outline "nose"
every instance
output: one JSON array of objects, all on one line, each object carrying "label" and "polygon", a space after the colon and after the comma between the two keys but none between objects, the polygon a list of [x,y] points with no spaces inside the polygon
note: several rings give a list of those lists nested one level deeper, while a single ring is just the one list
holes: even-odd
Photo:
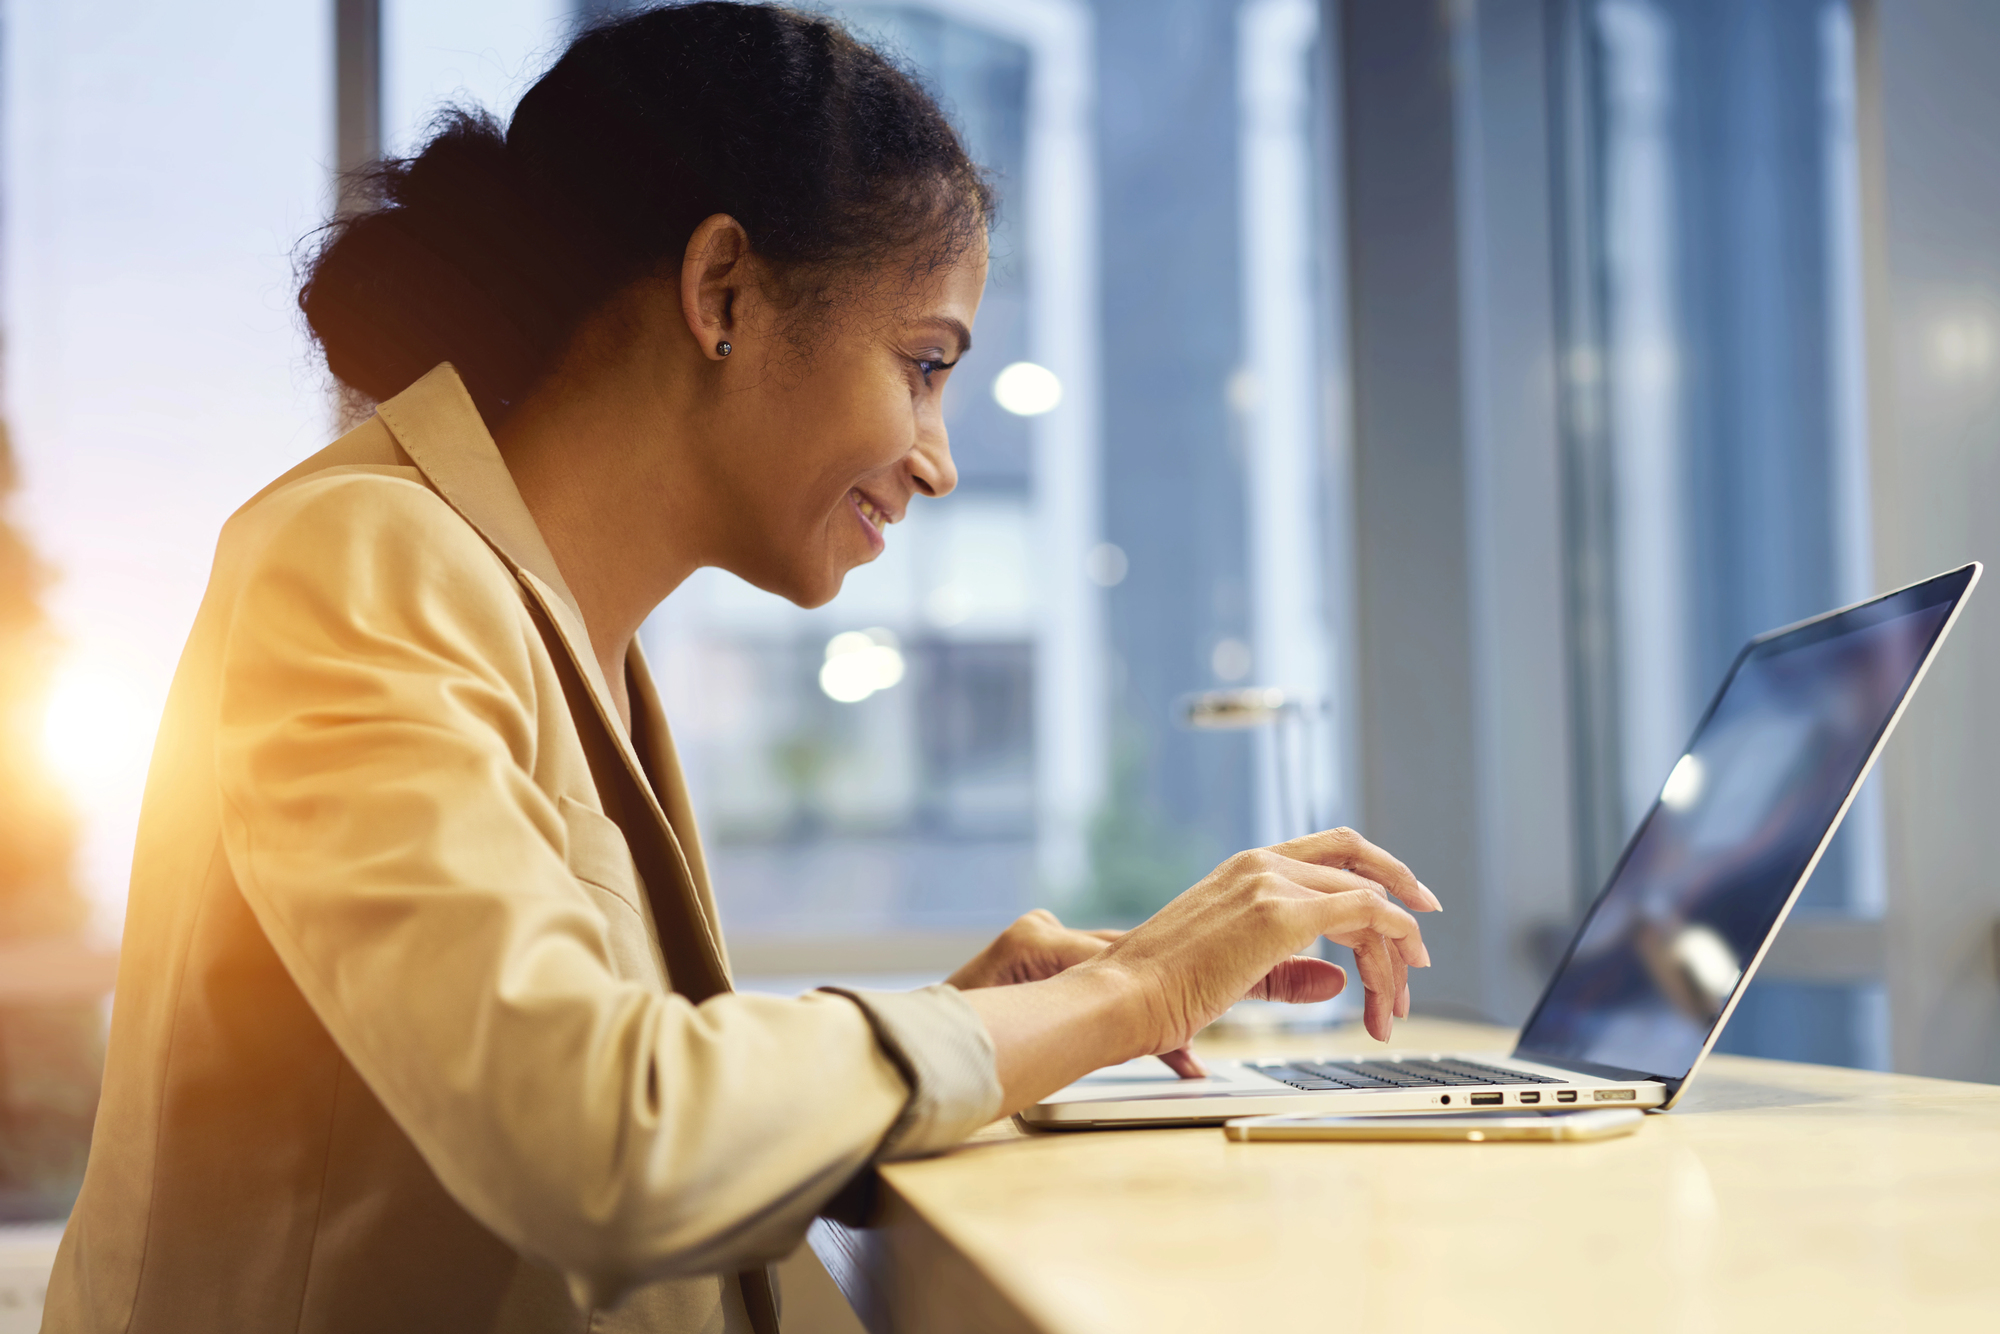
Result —
[{"label": "nose", "polygon": [[923,495],[934,498],[949,494],[957,485],[958,475],[950,450],[947,431],[940,422],[934,430],[925,432],[908,458],[907,468],[915,489]]}]

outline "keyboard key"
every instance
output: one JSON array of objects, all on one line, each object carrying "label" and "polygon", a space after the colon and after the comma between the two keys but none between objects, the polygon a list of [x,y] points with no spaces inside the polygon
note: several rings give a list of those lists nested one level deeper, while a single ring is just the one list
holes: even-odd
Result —
[{"label": "keyboard key", "polygon": [[1446,1086],[1469,1082],[1461,1077],[1435,1073],[1414,1067],[1404,1062],[1355,1062],[1352,1067],[1359,1071],[1404,1087]]},{"label": "keyboard key", "polygon": [[1337,1081],[1352,1087],[1393,1087],[1386,1081],[1363,1073],[1350,1066],[1315,1062],[1297,1062],[1295,1067]]},{"label": "keyboard key", "polygon": [[1464,1060],[1450,1059],[1431,1063],[1439,1067],[1459,1071],[1482,1079],[1486,1082],[1508,1084],[1537,1084],[1560,1083],[1560,1079],[1491,1066]]}]

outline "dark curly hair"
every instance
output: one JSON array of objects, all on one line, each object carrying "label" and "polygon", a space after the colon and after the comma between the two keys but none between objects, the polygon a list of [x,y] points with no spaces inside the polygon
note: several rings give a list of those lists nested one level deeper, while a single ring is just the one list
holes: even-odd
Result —
[{"label": "dark curly hair", "polygon": [[552,368],[582,321],[628,283],[680,260],[697,224],[725,212],[744,226],[754,251],[782,274],[860,269],[902,257],[915,273],[953,260],[990,225],[994,196],[941,109],[911,75],[828,19],[766,4],[703,2],[669,5],[617,18],[582,33],[520,102],[506,129],[480,110],[448,109],[417,156],[379,164],[363,181],[371,206],[328,226],[307,263],[298,301],[332,375],[364,402],[390,397],[444,360],[453,363],[493,429]]}]

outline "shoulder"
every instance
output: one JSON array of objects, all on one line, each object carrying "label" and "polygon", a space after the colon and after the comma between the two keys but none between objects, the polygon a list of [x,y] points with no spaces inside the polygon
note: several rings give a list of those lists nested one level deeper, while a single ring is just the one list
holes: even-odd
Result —
[{"label": "shoulder", "polygon": [[429,556],[420,564],[426,568],[441,560],[466,561],[505,572],[501,561],[474,528],[428,485],[413,466],[365,465],[331,466],[271,489],[237,512],[224,527],[220,546],[241,556],[304,546],[324,561],[376,551],[383,556]]},{"label": "shoulder", "polygon": [[527,615],[522,592],[511,569],[476,530],[409,466],[354,462],[322,467],[269,488],[231,517],[219,540],[212,587],[223,591],[239,624],[247,614],[264,628],[343,625],[405,636],[429,626],[516,639]]}]

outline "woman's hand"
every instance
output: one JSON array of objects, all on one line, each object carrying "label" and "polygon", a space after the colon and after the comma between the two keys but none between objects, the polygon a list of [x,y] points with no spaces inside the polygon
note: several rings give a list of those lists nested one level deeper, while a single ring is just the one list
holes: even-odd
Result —
[{"label": "woman's hand", "polygon": [[1115,930],[1082,930],[1066,927],[1049,910],[1037,908],[1017,919],[983,951],[946,980],[960,990],[1040,981],[1095,956],[1123,933]]},{"label": "woman's hand", "polygon": [[1387,1041],[1395,1018],[1409,1014],[1407,968],[1429,966],[1430,959],[1411,911],[1437,911],[1442,905],[1400,861],[1344,827],[1236,855],[1147,921],[1102,950],[1091,966],[1124,971],[1133,978],[1147,1011],[1146,1047],[1154,1052],[1178,1048],[1235,1001],[1248,997],[1302,1003],[1328,999],[1345,989],[1345,970],[1326,961],[1298,954],[1321,936],[1353,949],[1366,993],[1363,1021],[1372,1036]]},{"label": "woman's hand", "polygon": [[1437,911],[1442,905],[1398,860],[1348,829],[1338,829],[1234,856],[1147,921],[1054,975],[1026,985],[977,989],[965,993],[993,1039],[1006,1112],[1016,1111],[1092,1070],[1142,1055],[1181,1053],[1192,1036],[1237,1001],[1247,997],[1304,1003],[1331,998],[1345,988],[1345,971],[1329,962],[1299,954],[1321,936],[1352,948],[1367,996],[1363,1014],[1369,1033],[1386,1041],[1396,1017],[1408,1014],[1407,968],[1431,962],[1412,911]]},{"label": "woman's hand", "polygon": [[[1082,930],[1064,926],[1052,912],[1038,907],[1019,918],[979,954],[946,980],[961,991],[1042,981],[1096,956],[1125,933],[1117,930]],[[1183,1078],[1200,1078],[1208,1072],[1192,1051],[1182,1048],[1159,1053],[1161,1059]]]}]

